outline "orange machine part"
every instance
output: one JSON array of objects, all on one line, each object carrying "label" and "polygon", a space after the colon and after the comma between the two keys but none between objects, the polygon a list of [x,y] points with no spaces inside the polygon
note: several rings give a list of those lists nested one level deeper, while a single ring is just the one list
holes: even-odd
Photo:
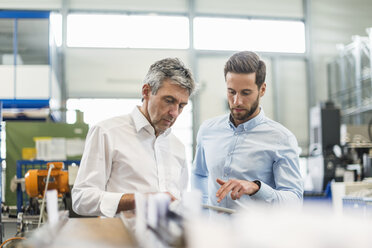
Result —
[{"label": "orange machine part", "polygon": [[42,198],[44,195],[45,186],[50,165],[53,164],[54,168],[51,170],[48,187],[48,190],[55,189],[58,191],[58,197],[62,197],[63,194],[69,192],[68,177],[68,171],[62,171],[63,166],[63,162],[51,162],[47,164],[47,170],[40,170],[36,169],[27,171],[25,178],[25,183],[26,193],[31,197],[37,197]]}]

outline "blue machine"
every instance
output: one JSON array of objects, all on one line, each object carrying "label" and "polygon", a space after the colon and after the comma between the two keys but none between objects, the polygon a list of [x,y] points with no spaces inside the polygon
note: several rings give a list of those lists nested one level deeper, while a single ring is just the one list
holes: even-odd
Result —
[{"label": "blue machine", "polygon": [[[16,174],[18,179],[23,178],[27,171],[31,169],[47,169],[47,163],[50,162],[55,162],[55,161],[33,160],[18,160],[17,163]],[[26,204],[29,199],[26,193],[22,191],[21,185],[19,183],[17,186],[17,213],[22,212],[22,207],[27,205]],[[80,165],[80,160],[66,160],[64,161],[60,161],[58,162],[63,162],[66,167],[75,163],[76,165]]]}]

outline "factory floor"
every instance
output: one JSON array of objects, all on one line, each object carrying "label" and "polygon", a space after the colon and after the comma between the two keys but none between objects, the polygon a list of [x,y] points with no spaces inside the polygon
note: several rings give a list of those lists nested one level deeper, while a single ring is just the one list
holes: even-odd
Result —
[{"label": "factory floor", "polygon": [[15,236],[17,232],[17,226],[16,219],[14,219],[14,222],[2,222],[2,227],[3,233],[2,242],[10,238],[15,237]]}]

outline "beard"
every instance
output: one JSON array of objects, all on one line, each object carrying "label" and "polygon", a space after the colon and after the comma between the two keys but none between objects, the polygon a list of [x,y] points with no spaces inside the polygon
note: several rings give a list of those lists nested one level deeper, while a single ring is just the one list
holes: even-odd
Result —
[{"label": "beard", "polygon": [[234,107],[235,108],[230,107],[231,117],[232,115],[233,120],[239,120],[239,122],[243,122],[248,121],[251,117],[256,111],[259,105],[259,95],[258,95],[256,100],[252,105],[250,108],[244,109],[244,111],[236,113],[234,113],[233,109],[236,108],[240,108],[240,106]]},{"label": "beard", "polygon": [[[152,121],[152,125],[157,133],[161,134],[163,133],[174,124],[175,120],[176,119],[170,116],[165,116],[165,117],[155,120]],[[170,123],[167,124],[163,122],[166,120],[170,122]]]}]

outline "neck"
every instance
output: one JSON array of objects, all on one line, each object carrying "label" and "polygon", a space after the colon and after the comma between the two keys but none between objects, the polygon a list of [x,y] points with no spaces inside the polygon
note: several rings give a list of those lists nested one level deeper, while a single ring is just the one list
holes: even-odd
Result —
[{"label": "neck", "polygon": [[144,115],[147,120],[148,120],[151,124],[150,119],[147,109],[147,104],[146,106],[144,102],[142,105],[142,106],[139,107],[140,112]]},{"label": "neck", "polygon": [[154,130],[155,136],[158,137],[161,133],[162,132],[157,131],[155,127],[152,123],[149,115],[147,110],[147,106],[144,102],[139,108],[140,112],[143,114],[153,128]]}]

